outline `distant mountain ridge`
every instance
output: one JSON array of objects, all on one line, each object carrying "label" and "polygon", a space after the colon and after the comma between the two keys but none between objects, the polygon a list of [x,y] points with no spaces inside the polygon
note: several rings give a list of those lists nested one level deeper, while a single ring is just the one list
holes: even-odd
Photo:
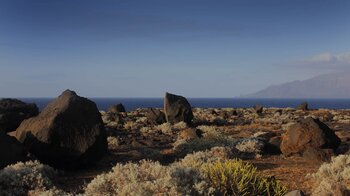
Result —
[{"label": "distant mountain ridge", "polygon": [[249,94],[243,97],[256,98],[350,98],[350,72],[346,72],[344,73],[335,73],[322,75],[314,77],[310,79],[299,81],[295,81],[286,83],[279,85],[274,85],[262,90],[255,93]]}]

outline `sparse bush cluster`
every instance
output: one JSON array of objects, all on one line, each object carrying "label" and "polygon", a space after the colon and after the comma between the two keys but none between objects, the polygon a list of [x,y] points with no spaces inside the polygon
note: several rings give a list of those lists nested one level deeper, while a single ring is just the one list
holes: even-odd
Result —
[{"label": "sparse bush cluster", "polygon": [[248,138],[246,139],[242,139],[238,141],[235,145],[235,147],[239,152],[244,153],[245,156],[252,156],[257,158],[260,157],[263,152],[263,147],[264,149],[265,144],[262,140],[255,138]]},{"label": "sparse bush cluster", "polygon": [[317,195],[321,196],[336,195],[343,195],[350,194],[350,155],[340,155],[336,157],[333,157],[330,163],[326,163],[322,164],[317,172],[313,174],[307,176],[311,178],[315,181],[315,188],[312,195],[316,196]]},{"label": "sparse bush cluster", "polygon": [[161,165],[157,162],[146,161],[142,161],[138,164],[134,163],[129,163],[124,165],[120,164],[116,165],[110,173],[99,175],[85,188],[85,195],[277,195],[277,196],[286,194],[286,188],[273,178],[265,178],[260,175],[252,165],[243,162],[239,160],[227,160],[219,159],[214,160],[212,155],[193,154],[201,158],[194,159],[195,165],[189,166],[189,159],[166,166]]},{"label": "sparse bush cluster", "polygon": [[167,122],[168,123],[164,123],[160,125],[155,126],[154,129],[160,131],[164,134],[168,135],[172,135],[179,131],[180,130],[185,129],[187,128],[187,124],[184,122],[180,122],[173,125],[172,124]]},{"label": "sparse bush cluster", "polygon": [[[169,166],[164,166],[157,162],[146,161],[142,161],[138,163],[118,164],[113,168],[111,172],[97,176],[86,188],[85,193],[87,195],[160,195],[175,195],[194,194],[196,191],[197,184],[200,180],[199,174],[192,170],[188,169]],[[187,181],[184,183],[184,179]]]},{"label": "sparse bush cluster", "polygon": [[175,164],[180,164],[181,167],[191,167],[200,168],[204,163],[208,163],[215,162],[218,160],[224,160],[229,159],[233,157],[233,155],[230,148],[225,147],[214,147],[209,150],[196,152],[187,155],[182,159],[178,162]]},{"label": "sparse bush cluster", "polygon": [[29,161],[24,163],[22,162],[8,166],[2,170],[0,170],[0,195],[25,195],[31,190],[38,192],[43,191],[49,190],[49,189],[53,188],[52,179],[56,173],[54,169],[48,166],[42,164],[37,161]]}]

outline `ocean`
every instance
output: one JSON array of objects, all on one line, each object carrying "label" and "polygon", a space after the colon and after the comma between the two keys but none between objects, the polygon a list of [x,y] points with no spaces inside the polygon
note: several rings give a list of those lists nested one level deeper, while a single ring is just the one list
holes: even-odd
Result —
[{"label": "ocean", "polygon": [[[320,108],[335,109],[350,109],[350,99],[263,99],[241,98],[188,98],[188,100],[193,107],[210,108],[246,108],[251,107],[257,104],[261,104],[265,107],[276,107],[280,108],[293,107],[293,108],[297,106],[303,102],[308,102],[309,108],[316,109]],[[104,111],[108,110],[108,107],[114,104],[122,103],[128,111],[133,110],[137,108],[163,108],[163,98],[89,98],[96,103],[99,109]],[[21,100],[28,103],[36,103],[41,111],[53,98],[18,98]]]}]

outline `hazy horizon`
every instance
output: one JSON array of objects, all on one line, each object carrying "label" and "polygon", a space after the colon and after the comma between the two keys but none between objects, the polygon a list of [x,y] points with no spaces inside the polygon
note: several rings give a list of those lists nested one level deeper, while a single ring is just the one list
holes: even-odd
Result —
[{"label": "hazy horizon", "polygon": [[315,76],[329,73],[346,72],[350,70],[350,11],[350,2],[345,0],[335,1],[300,0],[292,1],[269,0],[263,1],[224,1],[196,0],[189,1],[135,0],[104,0],[100,1],[82,0],[64,0],[56,1],[34,0],[2,0],[0,4],[0,97],[56,97],[66,89],[72,89],[82,96],[89,97],[106,97],[155,98],[162,97],[166,91],[194,98],[235,98],[262,90],[271,85],[277,85],[298,80],[306,80]]}]

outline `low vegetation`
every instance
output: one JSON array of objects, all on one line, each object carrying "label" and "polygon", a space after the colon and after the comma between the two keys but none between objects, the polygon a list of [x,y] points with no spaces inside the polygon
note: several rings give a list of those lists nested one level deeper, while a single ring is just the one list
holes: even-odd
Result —
[{"label": "low vegetation", "polygon": [[316,196],[317,195],[321,196],[336,195],[345,195],[350,194],[350,155],[340,155],[336,157],[333,157],[330,163],[326,163],[322,164],[317,172],[313,174],[307,175],[315,181],[315,188],[312,195]]},{"label": "low vegetation", "polygon": [[37,161],[29,161],[24,163],[20,162],[16,164],[10,165],[0,171],[0,195],[27,195],[28,191],[32,191],[39,192],[48,190],[53,188],[52,178],[55,176],[56,172],[53,168],[42,164]]},{"label": "low vegetation", "polygon": [[[238,159],[209,161],[210,156],[205,159],[198,159],[194,160],[195,164],[189,167],[189,157],[185,158],[183,162],[176,163],[168,166],[163,166],[157,162],[147,161],[142,161],[138,163],[119,164],[114,167],[111,172],[97,176],[85,189],[85,195],[157,195],[161,194],[168,195],[277,195],[277,196],[286,194],[286,188],[273,178],[271,177],[266,178],[260,175],[253,166]],[[191,156],[199,156],[203,155],[195,154]]]}]

